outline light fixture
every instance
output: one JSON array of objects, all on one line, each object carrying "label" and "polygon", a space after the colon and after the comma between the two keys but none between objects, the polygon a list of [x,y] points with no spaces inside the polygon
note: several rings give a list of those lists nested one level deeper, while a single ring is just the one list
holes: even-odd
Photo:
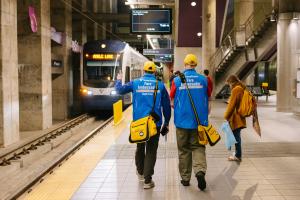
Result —
[{"label": "light fixture", "polygon": [[297,13],[293,13],[293,20],[299,20],[299,14]]},{"label": "light fixture", "polygon": [[191,6],[194,6],[192,7],[196,6],[196,2],[194,0],[192,3],[191,1]]},{"label": "light fixture", "polygon": [[201,31],[200,33],[199,31],[197,34],[198,37],[201,37],[202,35]]},{"label": "light fixture", "polygon": [[270,19],[271,22],[275,22],[277,17],[276,18],[276,13],[274,9],[273,9],[271,14]]},{"label": "light fixture", "polygon": [[106,48],[106,44],[101,44],[101,48],[103,49]]}]

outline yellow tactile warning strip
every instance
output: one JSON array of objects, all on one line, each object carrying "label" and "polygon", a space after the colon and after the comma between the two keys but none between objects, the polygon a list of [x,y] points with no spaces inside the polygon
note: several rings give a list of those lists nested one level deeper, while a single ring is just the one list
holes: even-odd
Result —
[{"label": "yellow tactile warning strip", "polygon": [[124,130],[128,129],[128,125],[131,119],[132,108],[130,106],[124,113],[124,120],[116,126],[111,125],[114,123],[111,123],[101,131],[101,133],[97,135],[85,145],[78,151],[67,161],[62,164],[62,166],[54,170],[54,171],[51,175],[47,176],[45,180],[34,188],[32,192],[31,192],[20,199],[33,200],[66,200],[71,198],[73,194],[85,179],[96,166],[110,146],[114,143]]}]

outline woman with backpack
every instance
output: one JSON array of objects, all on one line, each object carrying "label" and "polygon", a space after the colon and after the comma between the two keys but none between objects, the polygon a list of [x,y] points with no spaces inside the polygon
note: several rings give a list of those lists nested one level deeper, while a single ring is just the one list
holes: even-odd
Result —
[{"label": "woman with backpack", "polygon": [[224,117],[229,123],[235,138],[237,142],[235,145],[235,154],[231,156],[227,157],[229,161],[236,161],[240,162],[242,159],[241,138],[241,129],[246,128],[246,118],[240,115],[238,112],[239,107],[243,97],[246,86],[240,81],[238,77],[234,75],[230,75],[226,81],[226,83],[230,86],[231,90],[231,94],[229,98],[228,104],[225,112]]}]

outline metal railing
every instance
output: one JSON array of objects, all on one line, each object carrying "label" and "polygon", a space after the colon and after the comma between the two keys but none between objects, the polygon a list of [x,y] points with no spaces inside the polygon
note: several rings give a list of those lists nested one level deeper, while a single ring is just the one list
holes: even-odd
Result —
[{"label": "metal railing", "polygon": [[244,24],[238,27],[234,27],[227,35],[222,41],[220,46],[212,56],[210,57],[209,62],[210,69],[211,69],[215,72],[217,71],[220,64],[235,50],[239,48],[243,48],[246,46],[247,42],[252,36],[256,34],[256,32],[258,29],[271,14],[272,12],[272,8],[268,9],[263,5],[262,4],[261,8],[251,14]]}]

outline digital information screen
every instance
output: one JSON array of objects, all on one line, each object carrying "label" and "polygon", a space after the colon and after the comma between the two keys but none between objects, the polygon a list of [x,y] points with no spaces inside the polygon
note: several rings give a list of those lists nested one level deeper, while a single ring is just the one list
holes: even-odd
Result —
[{"label": "digital information screen", "polygon": [[171,34],[172,32],[172,16],[171,9],[132,9],[131,12],[131,33],[135,33],[160,34]]}]

